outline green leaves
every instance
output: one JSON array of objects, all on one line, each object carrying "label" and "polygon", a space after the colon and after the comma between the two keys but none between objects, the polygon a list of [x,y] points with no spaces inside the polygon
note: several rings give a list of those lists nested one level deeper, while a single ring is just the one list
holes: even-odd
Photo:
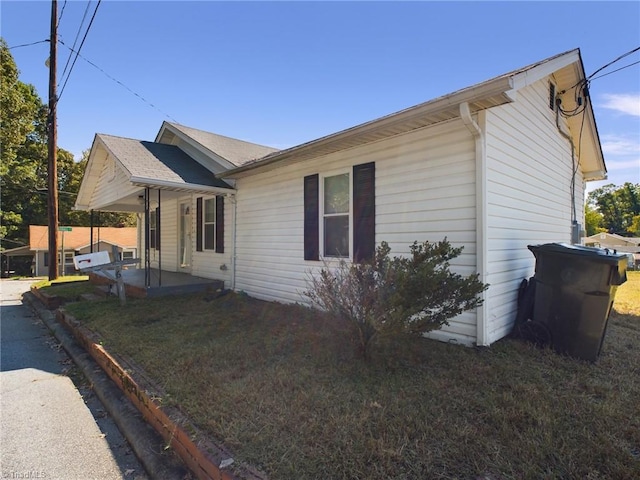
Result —
[{"label": "green leaves", "polygon": [[439,328],[456,315],[481,305],[483,299],[479,296],[488,286],[479,281],[478,274],[465,277],[450,270],[450,261],[460,255],[462,248],[453,248],[446,238],[439,243],[415,242],[410,246],[410,256],[390,257],[390,247],[385,241],[380,244],[373,259],[369,262],[352,264],[342,261],[335,267],[325,266],[318,275],[309,277],[309,289],[304,293],[314,305],[357,327],[360,342],[359,347],[364,358],[369,358],[374,340],[381,335],[420,334]]},{"label": "green leaves", "polygon": [[[587,217],[587,225],[589,228],[591,222],[596,222],[596,228],[612,233],[624,236],[640,236],[640,185],[627,182],[621,186],[609,184],[594,190],[588,194],[586,213]],[[598,233],[597,230],[589,234]],[[597,211],[594,216],[593,210]]]}]

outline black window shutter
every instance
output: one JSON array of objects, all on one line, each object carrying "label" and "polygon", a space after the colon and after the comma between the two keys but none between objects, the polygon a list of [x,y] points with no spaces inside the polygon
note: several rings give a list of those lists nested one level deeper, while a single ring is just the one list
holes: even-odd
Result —
[{"label": "black window shutter", "polygon": [[304,260],[319,260],[319,174],[304,177]]},{"label": "black window shutter", "polygon": [[196,200],[196,251],[203,251],[203,198],[199,196]]},{"label": "black window shutter", "polygon": [[360,262],[373,259],[375,252],[375,162],[353,166],[353,197],[354,219],[354,262]]},{"label": "black window shutter", "polygon": [[216,208],[216,221],[215,225],[216,229],[215,235],[216,239],[215,244],[215,249],[216,253],[224,253],[224,196],[216,196],[216,200],[215,204]]}]

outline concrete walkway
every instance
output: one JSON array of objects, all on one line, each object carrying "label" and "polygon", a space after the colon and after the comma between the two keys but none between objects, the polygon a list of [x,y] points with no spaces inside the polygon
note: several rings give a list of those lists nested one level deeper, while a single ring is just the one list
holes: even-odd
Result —
[{"label": "concrete walkway", "polygon": [[148,478],[143,467],[79,370],[59,346],[59,342],[21,300],[23,292],[28,291],[31,282],[6,280],[0,281],[0,334],[1,338],[0,357],[0,471],[3,479],[23,478],[70,479],[130,479],[144,480]]}]

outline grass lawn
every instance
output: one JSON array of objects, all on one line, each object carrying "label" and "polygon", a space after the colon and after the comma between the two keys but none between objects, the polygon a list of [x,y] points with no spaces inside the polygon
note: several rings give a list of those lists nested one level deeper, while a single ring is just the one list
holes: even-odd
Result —
[{"label": "grass lawn", "polygon": [[211,301],[202,295],[135,300],[121,307],[116,299],[72,304],[66,308],[88,327],[100,334],[106,349],[132,359],[160,386],[163,403],[180,408],[206,436],[223,442],[241,459],[266,472],[271,479],[625,479],[640,478],[640,272],[629,272],[629,281],[619,288],[600,359],[594,364],[573,359],[511,339],[503,339],[489,348],[467,348],[419,338],[407,338],[380,345],[369,364],[355,357],[349,329],[304,307],[263,302],[234,293]]},{"label": "grass lawn", "polygon": [[52,296],[57,296],[65,299],[72,300],[77,298],[84,293],[91,293],[95,291],[96,286],[88,282],[88,276],[84,275],[79,275],[75,276],[64,276],[52,281],[44,279],[34,283],[33,286],[37,288],[42,292]]}]

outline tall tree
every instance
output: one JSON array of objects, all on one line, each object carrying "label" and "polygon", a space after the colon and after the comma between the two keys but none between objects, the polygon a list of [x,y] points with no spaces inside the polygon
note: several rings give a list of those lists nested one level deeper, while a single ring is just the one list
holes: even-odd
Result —
[{"label": "tall tree", "polygon": [[597,233],[606,231],[606,229],[602,227],[603,219],[603,215],[590,205],[588,203],[585,207],[585,221],[586,235],[591,236]]},{"label": "tall tree", "polygon": [[589,193],[587,201],[587,205],[602,215],[602,221],[601,225],[607,232],[625,236],[640,236],[640,231],[638,231],[638,225],[640,221],[635,219],[640,215],[640,184],[635,184],[628,182],[621,186],[617,186],[613,184],[609,184],[599,188]]},{"label": "tall tree", "polygon": [[[21,208],[15,208],[11,201],[14,186],[24,184],[25,180],[34,177],[33,164],[20,156],[19,151],[23,149],[29,137],[35,130],[35,118],[43,106],[33,86],[25,84],[18,79],[19,72],[5,41],[0,38],[0,70],[2,74],[0,85],[0,179],[3,199],[0,214],[1,223],[0,230],[0,237],[4,238],[10,234],[16,234],[22,221]],[[28,198],[32,195],[27,191],[22,191],[22,198]]]},{"label": "tall tree", "polygon": [[[47,119],[48,107],[41,100],[33,86],[22,83],[18,78],[19,72],[5,41],[0,39],[2,81],[0,82],[1,94],[0,138],[1,146],[0,178],[2,195],[0,238],[10,242],[2,247],[7,248],[28,243],[28,225],[47,225],[48,156],[47,147]],[[88,159],[89,150],[85,151],[80,162],[75,162],[71,152],[58,148],[59,224],[65,225],[90,226],[90,212],[75,212],[73,208]],[[136,215],[120,213],[104,213],[97,216],[96,225],[105,226],[136,226]]]}]

